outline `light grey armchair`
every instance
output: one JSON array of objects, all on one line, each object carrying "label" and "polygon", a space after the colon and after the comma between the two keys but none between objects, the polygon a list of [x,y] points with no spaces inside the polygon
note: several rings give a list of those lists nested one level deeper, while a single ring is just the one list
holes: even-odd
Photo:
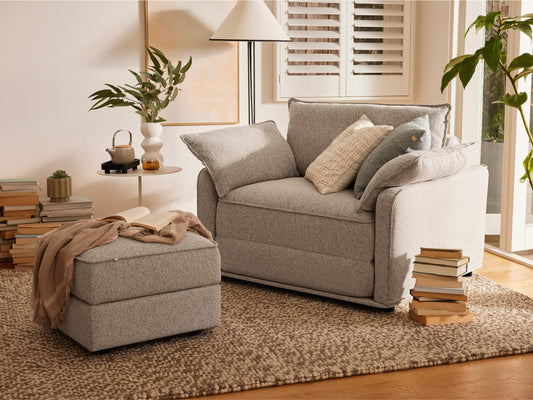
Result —
[{"label": "light grey armchair", "polygon": [[[341,103],[313,103],[291,100],[289,104],[290,118],[286,142],[272,122],[181,136],[183,140],[206,167],[198,176],[198,216],[214,236],[219,245],[223,275],[230,277],[382,308],[392,308],[407,297],[413,285],[411,274],[413,257],[421,246],[462,248],[471,258],[469,272],[482,266],[486,196],[488,175],[486,167],[475,164],[475,146],[459,145],[444,148],[450,105],[417,106]],[[388,162],[374,175],[360,200],[355,197],[353,187],[332,194],[322,195],[303,176],[307,167],[331,142],[341,131],[365,113],[375,124],[396,126],[428,113],[431,132],[432,149],[405,154]]]}]

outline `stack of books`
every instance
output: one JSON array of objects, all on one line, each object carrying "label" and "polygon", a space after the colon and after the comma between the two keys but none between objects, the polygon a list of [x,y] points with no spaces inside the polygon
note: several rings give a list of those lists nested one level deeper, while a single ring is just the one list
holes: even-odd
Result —
[{"label": "stack of books", "polygon": [[48,199],[40,198],[40,207],[41,211],[40,214],[42,222],[65,222],[92,218],[94,214],[94,210],[92,201],[86,197],[78,196],[72,196],[68,202],[53,202]]},{"label": "stack of books", "polygon": [[40,221],[38,204],[39,200],[37,192],[39,185],[35,179],[0,179],[0,268],[14,268],[11,251],[15,241],[15,236],[18,224],[32,223]]},{"label": "stack of books", "polygon": [[33,268],[35,263],[35,252],[37,241],[39,236],[61,226],[61,223],[33,223],[31,224],[24,224],[18,225],[15,237],[15,242],[10,252],[12,256],[15,269],[22,268]]},{"label": "stack of books", "polygon": [[465,322],[473,321],[473,315],[467,306],[467,286],[462,277],[468,270],[469,257],[463,255],[462,250],[454,249],[421,248],[420,254],[415,256],[413,275],[416,280],[415,287],[411,290],[412,300],[409,313],[410,318],[425,325],[434,325]]}]

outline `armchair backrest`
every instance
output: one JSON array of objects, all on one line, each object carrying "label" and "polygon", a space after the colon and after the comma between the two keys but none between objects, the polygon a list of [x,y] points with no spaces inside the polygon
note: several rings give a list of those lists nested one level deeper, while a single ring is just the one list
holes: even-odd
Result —
[{"label": "armchair backrest", "polygon": [[298,169],[302,175],[313,160],[328,147],[331,142],[346,128],[352,124],[364,114],[376,125],[390,125],[395,127],[428,113],[432,140],[432,148],[442,147],[448,130],[449,116],[451,108],[450,104],[432,105],[410,105],[354,103],[305,102],[291,98],[289,102],[289,122],[287,134],[287,139],[293,151]]}]

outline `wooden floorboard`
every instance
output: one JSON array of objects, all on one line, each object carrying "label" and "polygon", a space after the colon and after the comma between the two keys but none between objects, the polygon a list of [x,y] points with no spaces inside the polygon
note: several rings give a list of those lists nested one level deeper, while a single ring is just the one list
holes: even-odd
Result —
[{"label": "wooden floorboard", "polygon": [[[208,397],[215,400],[232,399],[533,399],[533,353],[520,355],[501,357],[449,365],[445,365],[378,374],[366,375],[301,384],[288,385],[226,394]],[[483,268],[479,269],[478,273],[505,286],[529,296],[533,298],[533,269],[521,265],[489,253],[485,252]]]}]

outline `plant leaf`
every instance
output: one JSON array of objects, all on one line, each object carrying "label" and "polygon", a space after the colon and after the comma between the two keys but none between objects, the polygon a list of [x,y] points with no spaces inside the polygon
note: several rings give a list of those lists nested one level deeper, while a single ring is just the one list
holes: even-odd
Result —
[{"label": "plant leaf", "polygon": [[509,71],[513,71],[517,69],[533,67],[533,55],[529,53],[524,53],[522,54],[511,61],[508,68]]},{"label": "plant leaf", "polygon": [[107,86],[114,90],[115,90],[116,94],[123,94],[123,93],[120,87],[110,84],[104,84]]},{"label": "plant leaf", "polygon": [[187,72],[190,68],[192,64],[192,57],[190,57],[188,62],[183,67],[182,69],[181,67],[181,73],[183,73],[183,74]]},{"label": "plant leaf", "polygon": [[466,54],[454,58],[448,62],[448,63],[445,67],[443,73],[447,73],[449,71],[454,67],[459,64],[462,63],[463,60],[472,55],[470,54]]},{"label": "plant leaf", "polygon": [[528,97],[526,92],[522,92],[518,94],[505,94],[502,99],[503,103],[504,103],[509,106],[517,109],[523,104],[526,102]]},{"label": "plant leaf", "polygon": [[484,27],[486,31],[489,31],[494,24],[494,23],[496,19],[500,14],[501,17],[501,12],[499,11],[495,11],[497,12],[488,12],[485,18]]},{"label": "plant leaf", "polygon": [[130,69],[127,70],[134,75],[139,85],[142,85],[143,83],[143,81],[140,75],[136,72]]},{"label": "plant leaf", "polygon": [[515,82],[519,80],[520,78],[525,77],[530,74],[533,73],[533,67],[527,67],[529,68],[524,68],[523,71],[513,77],[513,82]]},{"label": "plant leaf", "polygon": [[485,43],[485,45],[482,49],[482,54],[485,61],[491,70],[496,71],[499,65],[501,55],[501,51],[503,46],[501,39],[499,37],[495,36]]},{"label": "plant leaf", "polygon": [[516,29],[519,30],[525,34],[531,39],[532,39],[532,29],[529,23],[524,21],[522,21],[513,26],[512,29]]},{"label": "plant leaf", "polygon": [[154,67],[156,71],[157,71],[162,74],[161,65],[159,61],[152,51],[151,52],[150,48],[146,48],[146,49]]},{"label": "plant leaf", "polygon": [[521,183],[525,182],[528,177],[530,177],[530,179],[533,172],[533,159],[532,154],[533,156],[533,150],[531,150],[526,157],[523,162],[524,169],[525,171],[524,175],[519,179]]},{"label": "plant leaf", "polygon": [[150,46],[150,49],[158,56],[165,66],[167,65],[169,61],[165,55],[158,49],[152,46]]},{"label": "plant leaf", "polygon": [[461,64],[461,68],[459,72],[459,77],[464,89],[471,79],[474,73],[479,60],[479,55],[480,51],[478,50],[475,54],[465,59]]},{"label": "plant leaf", "polygon": [[485,26],[485,16],[481,15],[479,15],[473,23],[471,23],[465,33],[465,37],[473,26],[477,27],[476,28],[476,31],[478,31]]}]

